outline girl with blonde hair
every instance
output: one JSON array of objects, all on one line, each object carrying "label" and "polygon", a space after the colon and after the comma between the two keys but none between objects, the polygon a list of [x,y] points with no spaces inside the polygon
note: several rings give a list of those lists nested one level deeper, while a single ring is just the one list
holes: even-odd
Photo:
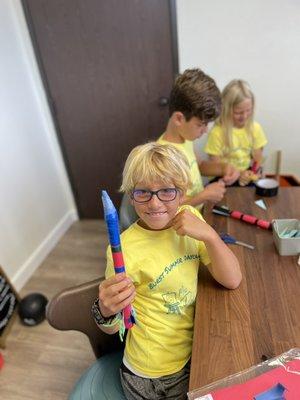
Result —
[{"label": "girl with blonde hair", "polygon": [[247,82],[242,80],[232,80],[224,89],[222,93],[222,107],[221,114],[209,135],[204,151],[209,155],[212,160],[226,162],[234,166],[241,172],[239,180],[237,184],[243,186],[247,185],[260,176],[259,171],[261,168],[263,149],[267,142],[265,134],[260,124],[253,120],[255,103],[255,98]]}]

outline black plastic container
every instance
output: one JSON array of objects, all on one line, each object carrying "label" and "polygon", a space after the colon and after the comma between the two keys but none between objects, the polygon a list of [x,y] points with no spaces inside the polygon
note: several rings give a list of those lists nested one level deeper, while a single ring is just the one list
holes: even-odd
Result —
[{"label": "black plastic container", "polygon": [[275,179],[267,178],[263,178],[265,179],[261,179],[256,182],[255,181],[256,190],[256,194],[260,196],[269,197],[276,196],[278,192],[279,184]]}]

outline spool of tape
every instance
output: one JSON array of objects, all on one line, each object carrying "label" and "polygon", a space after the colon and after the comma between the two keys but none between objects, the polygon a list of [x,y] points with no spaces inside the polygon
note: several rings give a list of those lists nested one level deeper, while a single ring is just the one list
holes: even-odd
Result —
[{"label": "spool of tape", "polygon": [[265,179],[261,179],[256,182],[255,181],[256,190],[256,194],[260,196],[271,197],[277,195],[279,186],[278,182],[274,179],[268,178],[263,178]]}]

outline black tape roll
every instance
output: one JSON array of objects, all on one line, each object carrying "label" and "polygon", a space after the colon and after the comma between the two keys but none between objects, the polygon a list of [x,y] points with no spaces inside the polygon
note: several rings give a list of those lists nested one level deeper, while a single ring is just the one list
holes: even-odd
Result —
[{"label": "black tape roll", "polygon": [[255,181],[256,190],[256,194],[260,196],[271,197],[277,195],[279,186],[278,182],[274,179],[268,178],[263,178],[265,179],[261,179],[256,182]]}]

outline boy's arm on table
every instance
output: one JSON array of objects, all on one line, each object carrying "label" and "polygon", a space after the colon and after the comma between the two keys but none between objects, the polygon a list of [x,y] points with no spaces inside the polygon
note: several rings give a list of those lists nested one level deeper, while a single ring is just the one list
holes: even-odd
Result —
[{"label": "boy's arm on table", "polygon": [[218,234],[214,240],[205,242],[208,253],[212,263],[207,266],[213,278],[225,287],[229,289],[234,289],[238,287],[241,282],[242,276],[240,268],[239,263],[236,257],[226,244],[222,241]]},{"label": "boy's arm on table", "polygon": [[222,159],[218,156],[209,155],[209,160],[203,160],[197,155],[197,160],[201,174],[204,176],[221,176],[224,181],[226,185],[230,185],[237,181],[240,175],[240,173],[235,167],[228,163],[220,160]]},{"label": "boy's arm on table", "polygon": [[[112,317],[122,311],[127,305],[131,304],[134,299],[136,291],[134,286],[130,278],[124,273],[120,273],[106,279],[100,283],[99,288],[99,306],[102,316],[106,318]],[[106,333],[111,334],[116,333],[119,329],[119,325],[116,321],[109,326],[107,325],[102,325],[96,324],[100,329]]]},{"label": "boy's arm on table", "polygon": [[215,230],[210,226],[188,210],[183,210],[174,217],[173,222],[173,228],[176,230],[177,234],[182,236],[186,235],[200,241],[205,243],[211,263],[208,267],[209,270],[214,279],[228,289],[234,289],[238,287],[241,281],[242,276],[238,260],[229,248],[221,239]]}]

